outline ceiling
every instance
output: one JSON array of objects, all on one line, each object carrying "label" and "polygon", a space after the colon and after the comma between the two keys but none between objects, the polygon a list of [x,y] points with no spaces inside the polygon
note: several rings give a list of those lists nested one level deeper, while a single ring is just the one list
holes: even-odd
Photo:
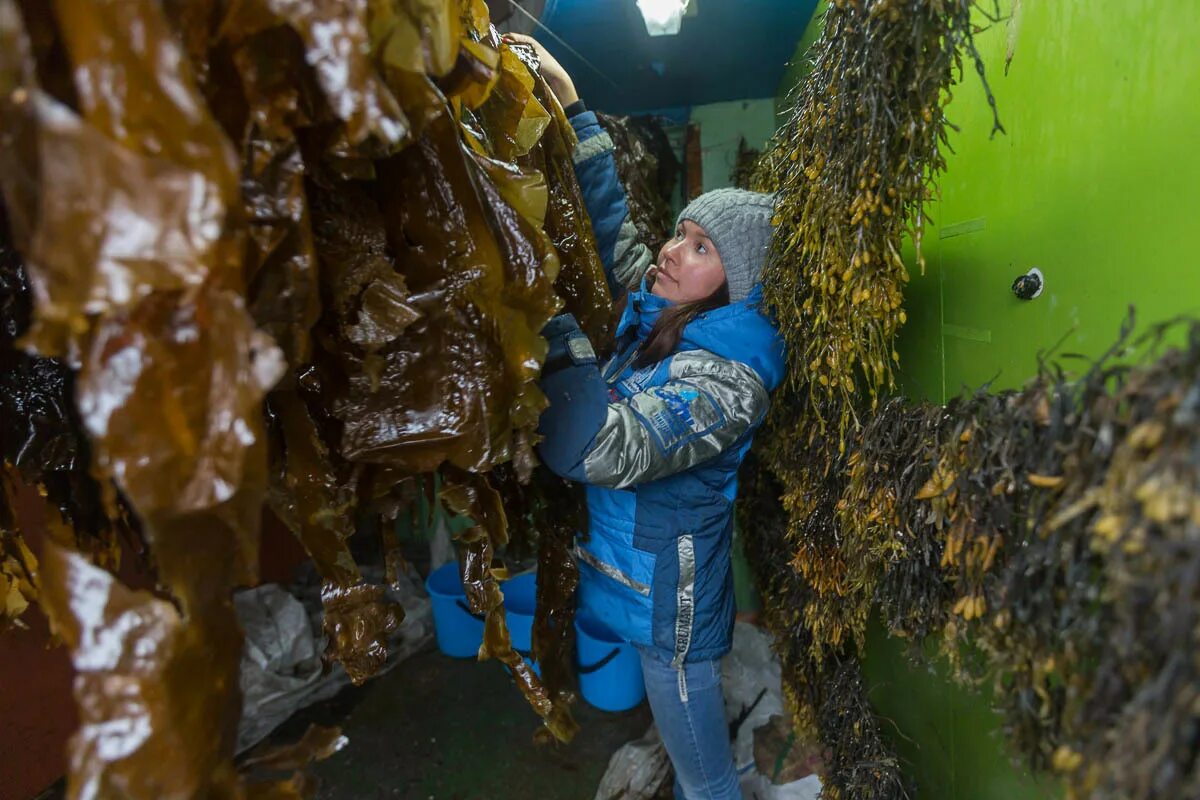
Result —
[{"label": "ceiling", "polygon": [[571,74],[580,94],[590,107],[618,113],[699,105],[721,101],[775,96],[786,65],[811,17],[817,0],[695,0],[677,36],[650,37],[634,0],[523,0],[522,7],[542,6],[541,22],[580,55],[576,55],[542,30],[532,31]]}]

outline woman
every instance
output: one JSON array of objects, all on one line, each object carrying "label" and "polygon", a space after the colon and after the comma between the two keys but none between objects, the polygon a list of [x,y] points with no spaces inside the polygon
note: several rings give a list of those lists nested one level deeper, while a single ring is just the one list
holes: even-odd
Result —
[{"label": "woman", "polygon": [[617,178],[610,139],[579,100],[569,76],[532,38],[513,36],[538,48],[542,73],[568,113],[579,140],[574,155],[575,167],[614,297],[630,292],[618,329],[616,355],[602,366],[572,316],[555,317],[543,332],[551,345],[541,382],[550,404],[540,423],[542,461],[555,472],[587,485],[590,533],[577,549],[580,563],[579,604],[639,648],[650,707],[676,772],[676,798],[741,798],[725,720],[719,660],[730,650],[734,617],[731,541],[737,470],[768,407],[768,395],[783,375],[783,344],[771,319],[762,311],[759,278],[771,234],[771,197],[733,189],[710,191],[690,203],[681,214],[673,238],[654,256],[636,240],[623,190]]}]

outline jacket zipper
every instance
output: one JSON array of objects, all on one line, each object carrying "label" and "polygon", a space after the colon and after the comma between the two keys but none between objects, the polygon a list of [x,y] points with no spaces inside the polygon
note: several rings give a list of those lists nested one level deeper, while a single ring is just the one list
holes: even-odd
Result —
[{"label": "jacket zipper", "polygon": [[[617,370],[613,371],[609,371],[605,378],[606,382],[610,384],[624,374],[625,370],[634,362],[640,353],[640,343],[635,343],[629,355]],[[616,359],[611,363],[616,363]]]}]

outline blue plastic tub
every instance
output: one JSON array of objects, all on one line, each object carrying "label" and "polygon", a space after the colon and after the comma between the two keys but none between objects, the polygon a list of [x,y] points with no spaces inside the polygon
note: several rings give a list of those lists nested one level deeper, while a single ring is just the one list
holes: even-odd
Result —
[{"label": "blue plastic tub", "polygon": [[586,702],[601,710],[614,712],[630,710],[640,704],[645,697],[645,689],[639,655],[632,645],[622,640],[595,617],[580,609],[577,613],[575,622],[577,637],[577,669],[581,695]]},{"label": "blue plastic tub", "polygon": [[503,593],[507,625],[509,629],[512,647],[532,665],[536,674],[541,673],[530,657],[532,646],[532,629],[536,605],[536,573],[529,572],[512,578],[500,585]]},{"label": "blue plastic tub", "polygon": [[458,563],[452,560],[431,573],[426,580],[426,588],[431,598],[437,644],[442,653],[458,658],[476,657],[482,643],[484,624],[482,615],[472,615],[461,580]]}]

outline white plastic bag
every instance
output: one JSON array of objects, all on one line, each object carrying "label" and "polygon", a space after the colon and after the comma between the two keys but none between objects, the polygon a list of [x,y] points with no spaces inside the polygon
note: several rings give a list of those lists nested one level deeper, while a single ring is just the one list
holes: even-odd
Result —
[{"label": "white plastic bag", "polygon": [[[722,662],[722,678],[727,720],[731,722],[745,715],[740,724],[733,745],[735,763],[738,769],[743,797],[749,800],[816,800],[822,787],[816,774],[783,784],[773,784],[769,776],[757,771],[754,755],[754,732],[769,723],[773,716],[784,714],[780,666],[771,648],[771,638],[764,630],[739,621],[735,626],[732,651]],[[621,747],[612,757],[594,800],[651,800],[671,777],[669,760],[656,728],[652,725],[646,735]]]}]

